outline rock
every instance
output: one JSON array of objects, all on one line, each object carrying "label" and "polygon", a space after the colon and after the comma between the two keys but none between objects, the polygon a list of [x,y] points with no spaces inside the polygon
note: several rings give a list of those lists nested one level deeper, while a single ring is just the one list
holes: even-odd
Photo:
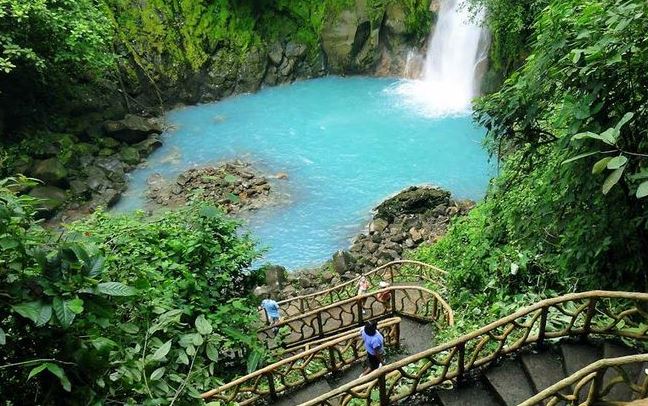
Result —
[{"label": "rock", "polygon": [[355,263],[355,259],[349,252],[340,250],[333,255],[332,264],[334,270],[337,274],[341,275],[347,272],[352,270]]},{"label": "rock", "polygon": [[284,288],[281,293],[286,298],[292,297],[296,296],[296,288],[290,285]]},{"label": "rock", "polygon": [[269,287],[265,286],[258,286],[254,288],[253,292],[252,292],[254,296],[258,297],[263,298],[267,297],[270,293],[271,291]]},{"label": "rock", "polygon": [[278,70],[278,73],[286,80],[290,78],[291,74],[292,73],[296,63],[296,59],[285,59],[282,63]]},{"label": "rock", "polygon": [[134,145],[133,146],[140,154],[143,157],[150,155],[153,151],[162,146],[162,143],[158,136],[150,136],[149,138]]},{"label": "rock", "polygon": [[50,158],[46,160],[36,161],[31,172],[32,176],[43,181],[48,184],[61,186],[65,186],[67,184],[66,179],[68,175],[68,172],[64,165],[56,158]]},{"label": "rock", "polygon": [[41,199],[38,204],[39,208],[47,215],[53,214],[56,210],[62,206],[66,199],[65,191],[57,187],[51,186],[38,186],[30,191],[29,196],[34,198]]},{"label": "rock", "polygon": [[314,284],[310,277],[306,276],[307,277],[302,277],[298,278],[298,282],[299,286],[303,289],[305,289],[313,287]]},{"label": "rock", "polygon": [[70,181],[70,189],[75,196],[85,196],[89,194],[90,190],[90,189],[87,183],[78,179],[77,179]]},{"label": "rock", "polygon": [[377,59],[378,55],[380,20],[373,22],[369,15],[369,9],[366,1],[354,1],[336,13],[332,13],[324,22],[321,32],[322,44],[331,73],[350,73],[368,70]]},{"label": "rock", "polygon": [[123,149],[122,149],[120,153],[120,159],[127,164],[132,165],[137,165],[140,161],[140,156],[139,152],[136,148],[132,147],[127,147]]},{"label": "rock", "polygon": [[373,220],[370,224],[369,229],[370,232],[381,233],[388,227],[388,222],[382,218],[378,218]]},{"label": "rock", "polygon": [[329,271],[325,271],[321,273],[321,277],[324,282],[328,284],[330,284],[333,280],[335,278],[335,274],[333,272]]},{"label": "rock", "polygon": [[207,70],[202,83],[205,95],[201,99],[202,102],[216,100],[232,94],[236,86],[240,63],[238,55],[227,48],[223,48],[216,52],[212,58],[210,66]]},{"label": "rock", "polygon": [[258,90],[265,75],[267,63],[266,52],[257,47],[253,47],[246,55],[245,59],[241,65],[238,72],[238,80],[236,88],[236,92],[250,92]]},{"label": "rock", "polygon": [[384,219],[389,222],[405,214],[420,214],[425,212],[442,204],[449,204],[450,193],[439,188],[427,187],[418,187],[414,186],[407,189],[380,204],[375,210],[376,212],[375,217]]},{"label": "rock", "polygon": [[278,172],[275,176],[276,179],[283,180],[287,180],[289,176],[288,175],[287,173],[283,172]]},{"label": "rock", "polygon": [[111,207],[118,202],[121,197],[121,193],[114,189],[109,188],[98,193],[93,197],[94,205],[97,206],[101,206],[107,208]]},{"label": "rock", "polygon": [[273,65],[278,66],[281,64],[283,57],[283,49],[280,43],[274,43],[270,48],[268,52],[268,56],[270,60],[270,61]]},{"label": "rock", "polygon": [[286,268],[278,265],[271,265],[264,268],[266,285],[272,288],[279,288],[283,286],[286,281]]},{"label": "rock", "polygon": [[135,144],[144,141],[152,134],[162,133],[162,130],[158,123],[152,120],[142,117],[130,114],[128,114],[124,119],[116,121],[108,121],[104,122],[103,127],[107,135],[119,141],[125,142],[129,144]]},{"label": "rock", "polygon": [[446,214],[447,207],[445,204],[441,204],[437,206],[431,211],[431,214],[436,217],[438,217]]},{"label": "rock", "polygon": [[423,235],[421,231],[413,227],[409,231],[411,238],[415,243],[419,243],[423,241]]},{"label": "rock", "polygon": [[301,57],[305,54],[307,49],[306,45],[292,41],[291,41],[286,45],[285,54],[286,56],[290,58],[297,58]]},{"label": "rock", "polygon": [[104,137],[100,139],[100,144],[102,144],[104,148],[114,149],[119,148],[120,144],[120,142],[115,139],[111,137]]},{"label": "rock", "polygon": [[95,166],[91,166],[84,169],[84,172],[87,177],[86,183],[91,190],[97,191],[101,189],[105,189],[110,183],[105,174],[102,170]]},{"label": "rock", "polygon": [[375,253],[377,250],[379,246],[379,244],[372,242],[367,242],[366,245],[367,251],[370,253]]},{"label": "rock", "polygon": [[124,165],[122,161],[116,156],[109,157],[101,157],[95,160],[95,165],[103,170],[111,180],[115,181],[119,181],[123,180],[125,172],[124,171]]}]

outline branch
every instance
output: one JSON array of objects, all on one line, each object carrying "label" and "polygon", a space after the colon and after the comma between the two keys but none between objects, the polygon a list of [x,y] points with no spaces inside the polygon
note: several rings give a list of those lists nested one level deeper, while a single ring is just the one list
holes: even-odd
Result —
[{"label": "branch", "polygon": [[184,388],[185,388],[192,373],[193,365],[194,367],[194,362],[198,352],[197,348],[192,358],[190,368],[185,379],[181,385],[176,392],[169,406],[173,406],[173,405]]},{"label": "branch", "polygon": [[12,367],[25,365],[42,362],[55,362],[60,364],[69,365],[77,365],[76,363],[72,362],[63,361],[55,359],[35,359],[33,360],[25,361],[16,363],[12,363],[3,365],[0,366],[0,369],[4,369]]}]

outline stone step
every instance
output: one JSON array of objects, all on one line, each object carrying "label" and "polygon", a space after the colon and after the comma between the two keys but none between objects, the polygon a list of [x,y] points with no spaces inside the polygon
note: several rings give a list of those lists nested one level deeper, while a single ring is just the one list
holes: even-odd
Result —
[{"label": "stone step", "polygon": [[440,389],[436,391],[437,397],[441,406],[501,406],[501,404],[493,393],[483,384],[477,381],[466,382],[466,383],[460,387],[452,390],[448,390]]},{"label": "stone step", "polygon": [[554,350],[549,349],[536,353],[526,353],[521,356],[521,363],[528,376],[534,390],[537,393],[560,381],[566,377],[563,367],[562,357]]},{"label": "stone step", "polygon": [[487,381],[502,401],[505,406],[514,406],[533,396],[534,392],[525,374],[521,364],[516,360],[506,360],[497,366],[489,369],[485,375]]},{"label": "stone step", "polygon": [[[560,345],[565,371],[567,375],[571,375],[590,364],[596,361],[602,357],[602,353],[601,348],[587,342],[578,343],[576,342],[563,342]],[[580,392],[579,401],[583,401],[587,394],[591,383],[588,383]]]},{"label": "stone step", "polygon": [[[607,358],[614,358],[636,354],[636,351],[628,347],[621,345],[606,342],[603,347],[604,357]],[[610,400],[619,401],[627,401],[632,400],[633,392],[626,384],[621,383],[613,386],[610,392],[605,398]],[[623,369],[631,382],[635,382],[641,371],[641,365],[637,364],[631,364],[623,367]],[[619,372],[614,369],[608,369],[604,376],[604,383],[606,384],[611,380],[616,378],[619,376]]]}]

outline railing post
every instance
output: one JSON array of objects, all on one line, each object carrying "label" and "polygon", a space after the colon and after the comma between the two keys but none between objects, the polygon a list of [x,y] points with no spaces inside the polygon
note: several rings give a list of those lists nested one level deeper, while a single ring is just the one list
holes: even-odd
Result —
[{"label": "railing post", "polygon": [[333,349],[333,347],[329,346],[328,349],[328,353],[330,361],[330,369],[332,372],[336,372],[337,371],[337,367],[335,359],[335,352]]},{"label": "railing post", "polygon": [[395,326],[396,341],[395,346],[398,351],[400,348],[400,323],[397,323]]},{"label": "railing post", "polygon": [[301,312],[303,313],[304,311],[304,300],[305,299],[301,298],[299,300],[299,307]]},{"label": "railing post", "polygon": [[391,314],[392,316],[396,314],[396,290],[392,288],[391,291],[390,298]]},{"label": "railing post", "polygon": [[321,317],[321,311],[318,311],[317,314],[317,320],[319,331],[319,336],[320,338],[324,338],[325,333],[324,335],[323,323]]},{"label": "railing post", "polygon": [[542,347],[544,345],[544,341],[546,336],[546,328],[548,312],[548,308],[547,307],[543,307],[541,311],[541,315],[540,322],[538,337],[538,346]]},{"label": "railing post", "polygon": [[459,350],[458,358],[457,381],[458,385],[462,384],[464,379],[465,365],[464,366],[465,358],[465,342],[464,344],[463,342],[458,344],[458,352]]},{"label": "railing post", "polygon": [[380,406],[388,406],[389,402],[386,387],[385,375],[381,374],[378,378],[379,391],[380,399]]},{"label": "railing post", "polygon": [[592,297],[588,305],[587,311],[583,328],[583,332],[581,338],[585,340],[590,333],[591,327],[591,322],[594,315],[597,299],[596,297]]},{"label": "railing post", "polygon": [[277,400],[277,395],[272,374],[272,372],[267,372],[266,376],[268,380],[268,384],[269,388],[270,396],[272,400]]},{"label": "railing post", "polygon": [[365,297],[362,299],[360,299],[356,301],[357,307],[358,323],[360,323],[358,325],[362,326],[364,323],[364,312],[363,314],[364,307],[368,298],[369,297]]}]

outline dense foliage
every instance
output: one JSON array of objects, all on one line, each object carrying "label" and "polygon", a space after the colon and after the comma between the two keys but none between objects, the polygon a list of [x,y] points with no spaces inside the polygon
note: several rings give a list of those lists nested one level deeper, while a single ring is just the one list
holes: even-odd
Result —
[{"label": "dense foliage", "polygon": [[446,238],[437,245],[420,249],[417,256],[452,270],[449,281],[456,303],[495,303],[503,298],[530,292],[570,291],[600,288],[639,290],[646,289],[647,238],[646,171],[648,147],[647,73],[648,59],[648,4],[638,0],[554,0],[534,17],[535,35],[530,54],[521,68],[510,77],[499,92],[485,97],[477,103],[476,117],[488,130],[489,146],[503,161],[500,175],[493,183],[486,199],[468,217],[455,222]]},{"label": "dense foliage", "polygon": [[24,183],[5,180],[0,185],[0,374],[0,398],[19,404],[47,404],[63,398],[84,404],[110,400],[140,404],[172,403],[178,400],[186,404],[201,391],[213,388],[226,376],[223,367],[228,365],[230,373],[245,370],[246,356],[258,361],[261,348],[252,334],[258,316],[246,293],[253,278],[243,272],[257,255],[252,240],[237,234],[237,223],[224,217],[217,209],[199,203],[150,221],[141,216],[112,216],[99,212],[85,221],[72,225],[63,236],[44,230],[34,218],[34,200],[15,194]]}]

